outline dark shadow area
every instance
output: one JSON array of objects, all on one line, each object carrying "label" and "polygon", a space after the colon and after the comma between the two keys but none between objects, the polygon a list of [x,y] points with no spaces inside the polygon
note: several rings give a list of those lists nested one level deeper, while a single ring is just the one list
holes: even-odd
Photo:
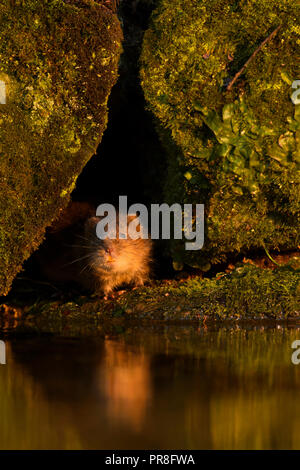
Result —
[{"label": "dark shadow area", "polygon": [[128,195],[128,204],[139,202],[145,204],[162,201],[162,190],[161,183],[165,169],[165,155],[155,129],[152,115],[146,109],[146,105],[139,79],[139,59],[144,32],[147,27],[150,15],[154,6],[154,2],[135,2],[131,0],[122,0],[120,4],[119,13],[124,33],[123,53],[120,60],[119,80],[113,89],[108,103],[109,111],[108,125],[96,155],[90,160],[77,180],[77,184],[72,196],[73,201],[88,201],[96,205],[107,202],[118,206],[118,195]]}]

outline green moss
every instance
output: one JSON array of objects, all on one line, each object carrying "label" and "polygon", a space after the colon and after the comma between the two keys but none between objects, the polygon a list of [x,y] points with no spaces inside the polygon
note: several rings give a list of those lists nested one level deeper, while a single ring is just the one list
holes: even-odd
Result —
[{"label": "green moss", "polygon": [[[290,248],[298,246],[300,194],[299,188],[300,134],[300,106],[291,102],[292,83],[297,77],[298,70],[295,58],[299,54],[300,32],[297,23],[297,5],[292,1],[232,0],[228,1],[160,0],[152,18],[152,24],[145,34],[141,63],[141,81],[147,101],[158,122],[158,131],[168,153],[168,174],[165,186],[165,198],[168,203],[206,203],[206,236],[204,249],[199,252],[185,252],[182,242],[174,241],[170,249],[175,263],[202,267],[225,260],[229,253],[246,252],[266,245],[273,248]],[[275,36],[262,47],[229,91],[227,85],[262,43],[280,25],[281,27]]]},{"label": "green moss", "polygon": [[[273,269],[262,269],[247,263],[228,273],[220,273],[213,279],[196,277],[185,281],[177,281],[157,282],[150,286],[127,292],[121,296],[111,300],[105,300],[98,298],[72,295],[72,300],[58,300],[49,302],[49,292],[43,300],[40,294],[38,299],[24,301],[24,290],[20,300],[20,295],[16,297],[16,292],[8,298],[8,304],[0,306],[0,320],[5,321],[6,328],[9,328],[9,321],[15,323],[18,317],[20,325],[36,329],[37,331],[60,332],[93,332],[110,331],[132,322],[152,321],[175,322],[173,321],[198,322],[233,321],[267,319],[284,320],[300,317],[299,262],[296,257],[287,265]],[[36,285],[33,292],[36,297]],[[43,286],[39,286],[41,292]]]},{"label": "green moss", "polygon": [[74,1],[48,0],[41,2],[34,0],[8,2],[0,0],[0,79],[6,83],[7,104],[0,105],[0,288],[0,294],[6,294],[16,273],[20,270],[24,261],[42,241],[45,229],[66,205],[78,175],[96,149],[107,123],[107,100],[111,89],[116,81],[122,36],[120,25],[116,15],[100,2],[89,0]]}]

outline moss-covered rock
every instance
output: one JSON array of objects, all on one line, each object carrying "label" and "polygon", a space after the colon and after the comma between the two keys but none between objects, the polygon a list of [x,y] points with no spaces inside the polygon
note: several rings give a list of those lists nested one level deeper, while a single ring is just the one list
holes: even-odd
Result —
[{"label": "moss-covered rock", "polygon": [[52,0],[18,0],[12,1],[0,0],[0,80],[6,84],[6,103],[0,105],[0,294],[6,294],[16,273],[20,270],[24,261],[42,241],[45,229],[68,202],[77,177],[98,146],[107,122],[107,100],[111,89],[117,78],[118,63],[121,50],[122,32],[116,13],[108,7],[108,2],[87,0],[74,1]]},{"label": "moss-covered rock", "polygon": [[296,58],[299,54],[300,32],[297,22],[297,6],[294,1],[262,0],[160,0],[152,18],[152,24],[145,34],[141,62],[141,79],[146,99],[158,122],[158,130],[168,152],[168,174],[165,186],[165,198],[168,203],[206,203],[206,233],[204,249],[197,252],[186,252],[181,241],[172,242],[171,251],[176,266],[189,265],[206,269],[213,263],[224,261],[229,253],[244,252],[266,246],[279,249],[298,246],[300,196],[299,185],[300,131],[300,106],[292,103],[292,82],[298,78]]},{"label": "moss-covered rock", "polygon": [[[47,332],[69,334],[93,333],[100,332],[104,334],[123,327],[127,328],[130,323],[173,322],[197,322],[201,324],[218,321],[233,322],[271,319],[278,321],[293,319],[299,320],[300,312],[299,268],[299,257],[293,255],[287,264],[271,268],[262,268],[249,260],[229,271],[217,274],[214,278],[194,276],[188,279],[154,282],[150,285],[138,289],[125,291],[108,300],[95,296],[84,296],[74,292],[68,295],[60,293],[54,286],[46,283],[18,282],[7,298],[5,304],[0,305],[0,330],[9,331],[18,326],[33,329],[39,332]],[[50,292],[52,301],[48,300]]]}]

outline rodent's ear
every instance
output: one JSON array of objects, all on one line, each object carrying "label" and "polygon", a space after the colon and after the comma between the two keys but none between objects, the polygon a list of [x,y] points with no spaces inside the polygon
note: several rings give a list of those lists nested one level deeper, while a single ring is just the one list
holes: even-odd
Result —
[{"label": "rodent's ear", "polygon": [[93,233],[95,236],[96,232],[96,226],[97,224],[100,220],[100,218],[96,217],[91,217],[87,219],[84,225],[85,234],[86,233]]}]

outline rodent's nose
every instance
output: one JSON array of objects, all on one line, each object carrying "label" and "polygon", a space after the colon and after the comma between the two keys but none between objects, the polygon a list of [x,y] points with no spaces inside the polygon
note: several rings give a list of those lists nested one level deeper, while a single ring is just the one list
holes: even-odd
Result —
[{"label": "rodent's nose", "polygon": [[108,260],[106,261],[110,263],[114,261],[114,258],[110,255],[112,254],[108,254],[106,259]]},{"label": "rodent's nose", "polygon": [[107,263],[110,263],[114,261],[114,259],[112,255],[113,254],[111,249],[107,247],[105,250],[105,259]]}]

